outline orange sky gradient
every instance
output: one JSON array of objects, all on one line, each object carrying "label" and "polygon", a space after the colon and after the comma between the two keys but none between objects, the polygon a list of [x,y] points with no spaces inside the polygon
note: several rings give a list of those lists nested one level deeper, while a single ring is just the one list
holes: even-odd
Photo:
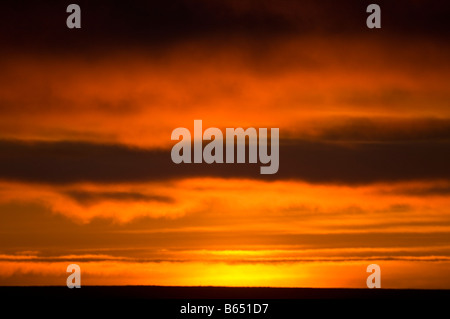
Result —
[{"label": "orange sky gradient", "polygon": [[[381,266],[382,288],[450,289],[450,174],[448,169],[439,171],[450,157],[450,44],[438,36],[365,30],[333,32],[325,28],[298,32],[283,32],[261,39],[256,35],[214,32],[181,38],[161,47],[126,45],[103,51],[98,48],[55,53],[41,48],[26,51],[14,42],[1,54],[0,65],[0,204],[0,285],[65,285],[67,264],[74,263],[81,265],[83,285],[256,286],[287,287],[366,287],[366,267],[373,262]],[[266,180],[257,174],[236,172],[233,164],[212,172],[207,164],[177,176],[169,162],[151,162],[155,152],[171,152],[171,131],[179,126],[193,130],[194,119],[203,119],[203,127],[280,128],[280,139],[292,153],[280,153],[280,174]],[[298,6],[285,4],[284,9],[269,6],[255,15],[272,13],[294,23]],[[251,9],[237,1],[225,2],[231,16],[241,18]],[[142,154],[150,160],[128,163],[129,157]],[[303,8],[321,18],[320,10],[311,4]],[[92,159],[92,168],[82,164]]]}]

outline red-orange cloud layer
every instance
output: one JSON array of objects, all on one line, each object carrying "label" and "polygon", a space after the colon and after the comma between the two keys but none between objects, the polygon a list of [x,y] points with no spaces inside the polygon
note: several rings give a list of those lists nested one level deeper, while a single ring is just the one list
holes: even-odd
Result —
[{"label": "red-orange cloud layer", "polygon": [[[342,5],[338,11],[330,0],[320,7],[312,1],[300,6],[292,1],[263,5],[240,1],[198,2],[194,5],[175,1],[184,11],[173,20],[172,10],[181,10],[176,6],[136,3],[143,14],[136,16],[132,5],[126,8],[108,7],[109,13],[93,18],[100,10],[93,4],[78,35],[41,25],[30,16],[40,35],[32,38],[24,28],[7,34],[0,25],[0,40],[8,44],[0,58],[0,285],[65,285],[67,263],[79,263],[84,285],[185,285],[349,287],[365,287],[367,264],[378,263],[382,269],[382,286],[388,288],[450,288],[447,272],[450,260],[450,169],[450,110],[449,63],[450,46],[439,23],[441,14],[425,8],[421,0],[408,7],[410,17],[420,15],[429,23],[421,29],[402,16],[396,21],[394,12],[403,12],[404,4],[387,4],[383,30],[368,30],[358,15],[359,6]],[[171,131],[179,126],[193,130],[193,120],[203,119],[203,127],[280,128],[280,169],[277,175],[264,178],[247,166],[177,166],[170,161]],[[119,13],[127,23],[105,29],[110,17]],[[59,24],[49,6],[48,26]],[[11,8],[10,17],[1,20],[4,24],[15,16]]]}]

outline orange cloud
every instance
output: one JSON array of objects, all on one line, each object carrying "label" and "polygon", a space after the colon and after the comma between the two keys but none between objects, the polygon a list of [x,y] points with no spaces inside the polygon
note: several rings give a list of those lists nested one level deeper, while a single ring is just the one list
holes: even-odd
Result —
[{"label": "orange cloud", "polygon": [[344,46],[341,38],[304,38],[279,41],[277,48],[266,48],[261,57],[248,53],[252,50],[235,39],[241,50],[234,49],[232,43],[219,45],[202,42],[180,44],[172,49],[161,59],[135,51],[124,54],[117,53],[93,62],[81,60],[73,56],[58,57],[42,56],[6,56],[2,61],[3,76],[0,91],[2,101],[0,137],[6,138],[116,142],[149,147],[168,147],[171,143],[169,133],[178,126],[191,127],[194,119],[202,119],[206,127],[280,127],[282,135],[292,131],[298,136],[307,135],[328,123],[336,122],[336,117],[357,117],[406,119],[435,118],[450,118],[447,106],[450,98],[444,71],[449,48],[423,39],[404,44],[393,52],[390,48],[395,39],[359,39],[347,38]]}]

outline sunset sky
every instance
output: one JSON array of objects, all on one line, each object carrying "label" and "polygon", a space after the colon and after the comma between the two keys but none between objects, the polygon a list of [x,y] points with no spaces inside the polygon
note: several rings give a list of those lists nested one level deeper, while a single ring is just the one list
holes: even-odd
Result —
[{"label": "sunset sky", "polygon": [[[80,1],[82,29],[67,29],[66,24],[68,1],[10,1],[0,9],[0,285],[66,285],[68,263],[80,264],[82,285],[184,285],[306,287],[366,287],[366,267],[373,263],[380,265],[382,288],[450,288],[450,5],[444,1],[377,1],[382,11],[382,29],[366,28],[366,6],[374,1],[289,1],[195,0],[143,1]],[[280,165],[277,175],[259,175],[260,164],[174,164],[171,159],[171,132],[179,126],[194,131],[194,120],[203,120],[203,128],[280,128]]]}]

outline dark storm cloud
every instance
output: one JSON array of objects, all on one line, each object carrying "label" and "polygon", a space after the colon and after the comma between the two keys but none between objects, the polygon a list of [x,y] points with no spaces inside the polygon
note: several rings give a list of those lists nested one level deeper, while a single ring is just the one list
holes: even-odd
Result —
[{"label": "dark storm cloud", "polygon": [[295,179],[316,183],[360,184],[384,181],[424,180],[433,179],[450,179],[450,142],[353,143],[325,143],[296,140],[280,142],[280,169],[276,175],[261,175],[259,171],[261,164],[174,164],[171,159],[169,150],[151,150],[132,148],[122,145],[107,145],[71,142],[34,142],[0,141],[0,178],[4,180],[40,183],[60,184],[82,182],[114,183],[121,182],[141,182],[193,177],[203,177],[246,178],[270,180],[285,179]]},{"label": "dark storm cloud", "polygon": [[406,119],[392,118],[378,118],[374,119],[368,118],[344,118],[339,121],[335,121],[331,126],[323,128],[318,135],[321,140],[336,141],[384,141],[388,142],[403,141],[450,141],[450,119],[426,118],[416,118]]},{"label": "dark storm cloud", "polygon": [[361,184],[374,182],[431,179],[450,179],[450,169],[447,163],[450,159],[450,142],[436,142],[358,143],[354,144],[342,143],[320,143],[296,141],[291,144],[282,146],[280,150],[280,164],[279,177],[299,179],[315,183]]},{"label": "dark storm cloud", "polygon": [[[316,32],[333,34],[350,33],[367,33],[365,22],[367,15],[366,8],[372,1],[349,0],[343,1],[287,1],[260,1],[256,0],[248,1],[226,0],[219,1],[199,0],[195,1],[183,0],[161,1],[76,1],[82,8],[82,28],[78,30],[69,30],[66,26],[66,8],[72,1],[18,1],[3,2],[0,14],[0,39],[3,44],[14,46],[31,46],[46,50],[64,49],[77,50],[95,47],[109,49],[114,48],[126,50],[128,45],[148,46],[153,47],[205,36],[219,41],[225,36],[243,36],[250,40],[270,38],[277,36]],[[400,33],[407,36],[412,36],[420,34],[427,36],[447,36],[449,31],[448,17],[450,13],[450,5],[445,1],[385,1],[381,0],[376,2],[381,6],[383,27],[378,31],[384,34],[393,34]]]}]

